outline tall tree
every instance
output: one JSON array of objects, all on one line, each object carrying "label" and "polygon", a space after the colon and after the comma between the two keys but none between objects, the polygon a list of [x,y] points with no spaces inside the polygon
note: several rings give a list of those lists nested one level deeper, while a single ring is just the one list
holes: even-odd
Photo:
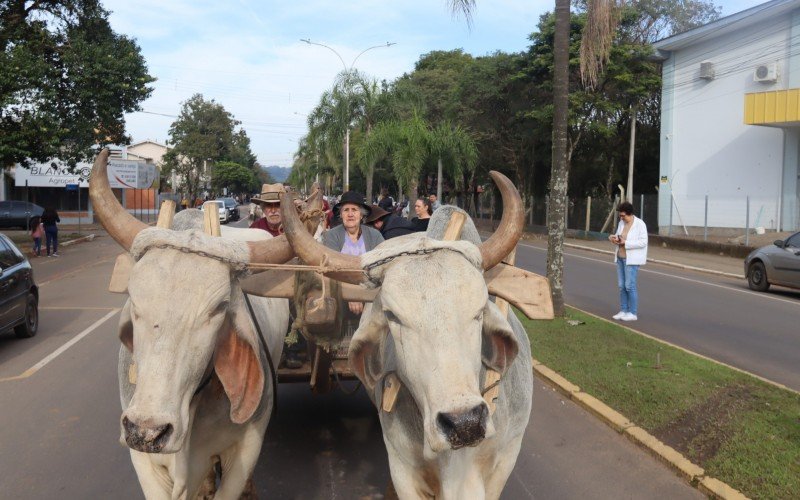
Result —
[{"label": "tall tree", "polygon": [[0,168],[18,162],[26,166],[30,161],[45,161],[57,157],[72,165],[93,155],[93,146],[112,143],[129,144],[130,138],[125,135],[124,113],[140,110],[139,104],[151,94],[152,88],[148,86],[155,79],[149,75],[139,48],[133,40],[113,32],[108,21],[108,14],[97,0],[41,0],[33,2],[18,0],[0,0],[0,130]]},{"label": "tall tree", "polygon": [[[245,141],[247,135],[241,136],[242,131],[235,128],[240,124],[222,105],[212,100],[206,101],[201,94],[196,94],[183,103],[179,116],[171,126],[169,132],[172,149],[164,156],[164,171],[168,174],[173,172],[177,174],[179,181],[178,188],[194,199],[199,193],[204,184],[211,180],[211,171],[216,162],[230,160],[233,154],[248,157],[253,154],[249,152],[249,140]],[[255,172],[259,169],[254,162],[251,169]],[[247,145],[246,149],[242,150],[243,145]]]},{"label": "tall tree", "polygon": [[570,12],[570,0],[556,0],[555,17],[553,84],[553,131],[552,162],[547,217],[548,229],[547,276],[550,286],[555,315],[563,316],[565,312],[563,293],[563,247],[566,229],[566,216],[568,179],[567,144],[569,96],[568,92]]},{"label": "tall tree", "polygon": [[259,182],[253,170],[234,162],[228,161],[221,161],[214,164],[211,173],[211,179],[212,187],[219,193],[223,192],[223,188],[227,188],[229,193],[238,193],[254,191],[260,187]]}]

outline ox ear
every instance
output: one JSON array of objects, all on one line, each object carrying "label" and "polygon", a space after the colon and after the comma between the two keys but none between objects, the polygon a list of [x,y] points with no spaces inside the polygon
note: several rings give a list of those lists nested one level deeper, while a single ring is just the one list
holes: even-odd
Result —
[{"label": "ox ear", "polygon": [[511,326],[507,319],[493,302],[488,301],[483,314],[483,362],[492,369],[502,374],[512,364],[518,353],[519,346]]},{"label": "ox ear", "polygon": [[359,327],[353,335],[350,345],[348,356],[350,365],[356,375],[369,390],[373,390],[382,371],[379,347],[382,338],[388,330],[388,324],[378,297],[372,304],[366,304]]},{"label": "ox ear", "polygon": [[121,311],[119,324],[118,327],[118,335],[121,342],[127,349],[128,351],[132,353],[134,348],[133,341],[133,327],[130,309],[130,299],[128,299],[123,307]]},{"label": "ox ear", "polygon": [[214,362],[215,371],[222,384],[231,405],[230,412],[231,421],[237,424],[245,423],[251,418],[260,405],[265,383],[262,365],[256,341],[256,336],[251,323],[241,301],[229,314],[217,343]]}]

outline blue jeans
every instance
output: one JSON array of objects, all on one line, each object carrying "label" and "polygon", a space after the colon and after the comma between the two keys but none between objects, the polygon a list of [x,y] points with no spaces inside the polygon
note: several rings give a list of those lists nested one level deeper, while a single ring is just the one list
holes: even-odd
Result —
[{"label": "blue jeans", "polygon": [[58,231],[57,226],[53,225],[54,226],[44,226],[46,239],[46,243],[47,255],[51,255],[51,244],[53,249],[53,253],[57,253],[58,249]]},{"label": "blue jeans", "polygon": [[617,274],[621,308],[621,312],[629,312],[634,315],[638,315],[638,296],[637,285],[638,265],[626,265],[626,258],[617,258]]}]

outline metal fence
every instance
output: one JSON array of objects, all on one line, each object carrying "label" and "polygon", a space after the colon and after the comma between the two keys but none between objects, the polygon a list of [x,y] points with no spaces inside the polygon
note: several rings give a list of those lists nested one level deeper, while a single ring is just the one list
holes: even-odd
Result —
[{"label": "metal fence", "polygon": [[[585,198],[572,198],[568,199],[567,218],[567,228],[585,231],[606,232],[615,231],[618,217],[615,209],[620,199],[597,198],[587,197]],[[642,194],[634,196],[633,203],[635,213],[655,232],[658,227],[658,194]],[[546,226],[548,197],[539,197],[529,196],[524,198],[526,224],[530,226]],[[501,215],[500,197],[489,191],[479,194],[477,208],[469,210],[473,217],[487,219],[498,219]]]}]

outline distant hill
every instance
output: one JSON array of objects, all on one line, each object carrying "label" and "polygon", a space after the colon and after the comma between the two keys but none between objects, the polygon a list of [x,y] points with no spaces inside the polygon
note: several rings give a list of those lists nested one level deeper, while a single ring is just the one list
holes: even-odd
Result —
[{"label": "distant hill", "polygon": [[276,182],[284,182],[288,177],[291,171],[291,167],[268,166],[264,168]]}]

